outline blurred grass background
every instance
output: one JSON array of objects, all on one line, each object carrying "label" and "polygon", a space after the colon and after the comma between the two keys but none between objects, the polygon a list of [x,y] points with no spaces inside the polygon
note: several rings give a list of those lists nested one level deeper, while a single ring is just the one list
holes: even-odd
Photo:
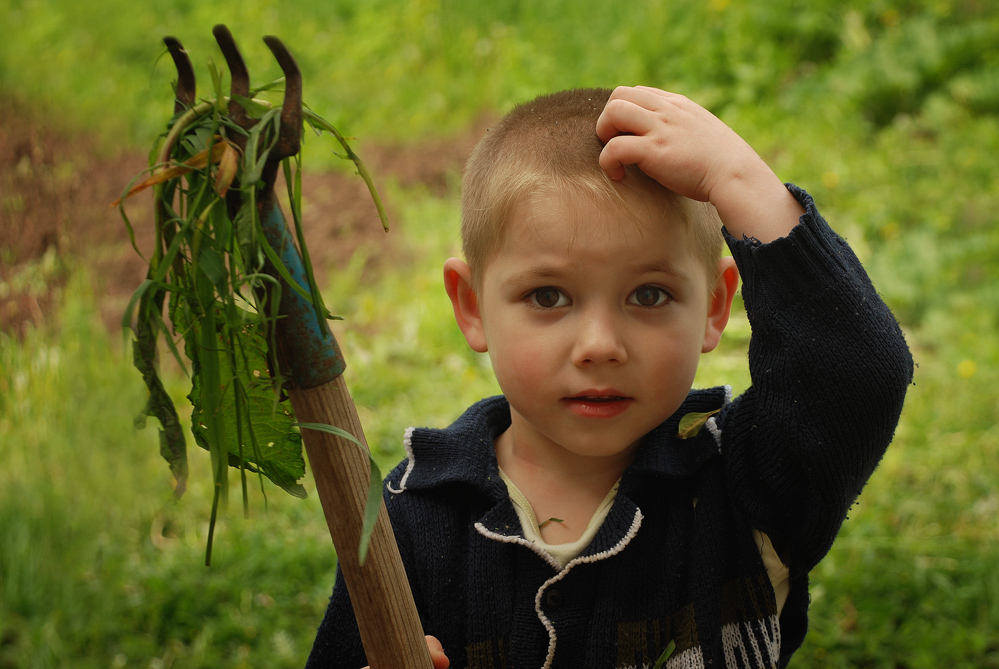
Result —
[{"label": "blurred grass background", "polygon": [[[307,102],[351,136],[407,144],[460,133],[484,113],[499,113],[536,94],[563,87],[644,83],[684,93],[712,109],[759,150],[781,177],[807,187],[832,225],[850,240],[905,329],[919,367],[894,444],[824,563],[814,573],[811,633],[792,667],[999,667],[999,266],[999,158],[999,12],[989,0],[815,0],[600,3],[584,0],[470,2],[461,0],[265,2],[1,0],[0,90],[45,110],[68,128],[97,134],[110,145],[148,146],[170,115],[171,63],[160,59],[162,35],[182,39],[203,82],[207,57],[222,63],[209,31],[216,22],[231,26],[257,84],[280,74],[258,36],[276,33],[290,45],[303,70]],[[191,490],[178,505],[170,505],[170,478],[152,430],[134,431],[131,420],[144,402],[144,389],[119,338],[108,335],[96,316],[90,278],[98,269],[84,260],[68,265],[59,331],[32,331],[21,341],[0,334],[0,667],[295,667],[303,665],[332,583],[334,563],[318,499],[293,500],[272,487],[266,503],[255,498],[247,521],[233,508],[217,537],[212,568],[202,566],[210,494],[207,455],[192,452]],[[349,361],[348,379],[378,458],[386,468],[401,457],[401,431],[410,424],[445,425],[473,400],[496,391],[485,361],[468,350],[452,320],[438,277],[442,258],[457,252],[457,193],[441,198],[387,184],[400,206],[395,243],[412,251],[374,278],[360,271],[360,261],[332,271],[326,301],[347,319],[336,331]],[[735,320],[721,350],[705,358],[698,382],[745,385],[746,320]],[[52,262],[43,260],[21,272],[20,281],[44,280]],[[330,168],[332,157],[307,153],[308,169]],[[178,375],[170,388],[181,406],[188,389]]]}]

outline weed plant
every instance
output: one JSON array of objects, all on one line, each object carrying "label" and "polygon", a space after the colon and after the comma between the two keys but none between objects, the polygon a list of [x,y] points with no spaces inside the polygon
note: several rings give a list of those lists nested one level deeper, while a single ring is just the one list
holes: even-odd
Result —
[{"label": "weed plant", "polygon": [[[934,0],[634,2],[624,11],[610,3],[428,0],[312,3],[174,2],[167,6],[106,0],[100,17],[85,4],[60,0],[0,0],[9,35],[0,46],[0,88],[65,110],[75,123],[144,144],[159,130],[170,109],[167,63],[149,72],[162,34],[176,34],[194,53],[211,53],[210,25],[225,21],[237,36],[253,71],[273,63],[252,37],[273,32],[295,47],[310,102],[343,130],[364,140],[407,141],[463,129],[484,110],[495,114],[540,92],[570,86],[643,82],[679,91],[708,106],[756,146],[781,175],[809,189],[832,224],[854,246],[905,329],[919,368],[894,442],[830,553],[813,575],[811,632],[792,667],[999,667],[999,337],[999,232],[993,222],[999,206],[999,16],[989,2]],[[213,568],[200,566],[210,495],[195,472],[186,500],[171,506],[169,473],[160,461],[153,430],[134,432],[131,420],[146,398],[128,357],[94,322],[86,267],[72,268],[57,332],[32,332],[23,342],[0,338],[0,667],[183,667],[302,666],[332,584],[333,558],[318,502],[272,495],[249,522],[231,512],[221,526]],[[399,190],[389,195],[400,204],[394,243],[402,259],[374,274],[364,270],[363,248],[348,267],[333,268],[325,299],[346,321],[334,327],[348,362],[347,378],[382,470],[399,461],[402,429],[411,424],[444,426],[472,401],[496,391],[486,360],[466,349],[440,285],[440,262],[458,251],[456,199]],[[733,321],[719,350],[705,357],[697,383],[746,387],[745,348],[750,329],[742,318]],[[167,386],[182,405],[181,378]],[[192,469],[209,467],[206,456],[192,459]]]}]

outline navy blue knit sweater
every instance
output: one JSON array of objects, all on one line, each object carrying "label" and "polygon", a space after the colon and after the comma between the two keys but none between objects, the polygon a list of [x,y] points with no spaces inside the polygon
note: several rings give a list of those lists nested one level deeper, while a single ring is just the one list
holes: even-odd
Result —
[{"label": "navy blue knit sweater", "polygon": [[[509,408],[502,396],[477,403],[446,430],[410,430],[406,440],[409,457],[387,476],[385,499],[425,631],[438,637],[455,668],[650,667],[672,640],[677,645],[666,667],[783,667],[803,641],[807,625],[808,574],[829,549],[849,509],[880,460],[893,435],[912,373],[912,360],[899,327],[848,245],[825,224],[807,194],[789,185],[807,212],[788,237],[766,244],[726,237],[743,279],[743,296],[753,333],[749,349],[752,387],[731,402],[724,388],[693,391],[673,417],[647,435],[624,477],[612,508],[589,548],[562,569],[523,538],[519,520],[498,472],[492,441],[510,424]],[[360,667],[366,663],[342,574],[338,574],[328,611],[319,629],[308,667]],[[791,572],[790,594],[779,618],[772,588],[751,531],[766,533]],[[683,414],[723,408],[693,440],[675,437]]]}]

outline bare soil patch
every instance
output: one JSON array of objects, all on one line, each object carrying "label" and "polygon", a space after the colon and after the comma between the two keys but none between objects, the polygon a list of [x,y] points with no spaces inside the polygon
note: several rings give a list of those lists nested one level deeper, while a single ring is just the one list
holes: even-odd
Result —
[{"label": "bare soil patch", "polygon": [[[0,96],[0,201],[0,329],[21,336],[29,326],[44,327],[52,324],[68,267],[83,265],[92,267],[93,293],[108,330],[116,330],[129,297],[145,277],[146,263],[135,253],[120,214],[108,205],[119,197],[131,179],[147,166],[147,155],[133,148],[109,153],[93,137],[59,130],[34,108]],[[303,174],[303,224],[320,285],[325,282],[325,269],[343,263],[362,245],[368,250],[367,262],[374,267],[390,258],[399,262],[404,252],[394,241],[399,235],[384,235],[364,182],[353,174],[335,172]],[[358,143],[356,148],[368,164],[378,185],[394,180],[404,189],[417,186],[443,197],[456,182],[463,163],[487,124],[484,120],[462,136],[403,146]],[[152,243],[152,200],[142,194],[129,201],[126,210],[134,227],[138,249],[147,255]],[[380,189],[394,227],[399,227],[394,204],[384,188]]]}]

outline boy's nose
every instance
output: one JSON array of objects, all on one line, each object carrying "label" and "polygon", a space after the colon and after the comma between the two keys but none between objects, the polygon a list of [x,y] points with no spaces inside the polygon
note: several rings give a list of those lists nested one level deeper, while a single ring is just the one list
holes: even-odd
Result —
[{"label": "boy's nose", "polygon": [[576,334],[575,345],[573,351],[573,363],[578,366],[612,362],[620,364],[627,361],[627,351],[618,325],[610,314],[594,314],[582,319]]}]

